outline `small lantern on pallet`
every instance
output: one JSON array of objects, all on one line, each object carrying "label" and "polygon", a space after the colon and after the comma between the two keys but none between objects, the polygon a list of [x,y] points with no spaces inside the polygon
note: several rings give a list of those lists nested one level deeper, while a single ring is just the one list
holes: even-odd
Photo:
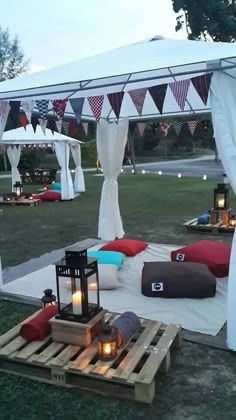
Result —
[{"label": "small lantern on pallet", "polygon": [[99,359],[106,362],[106,361],[110,361],[116,358],[117,354],[117,332],[116,328],[113,327],[108,325],[104,325],[104,327],[102,328],[98,337],[98,347]]},{"label": "small lantern on pallet", "polygon": [[45,290],[44,291],[44,295],[41,300],[42,300],[42,307],[43,309],[47,308],[47,307],[52,305],[56,305],[56,297],[52,292],[54,291],[51,289],[47,289]]},{"label": "small lantern on pallet", "polygon": [[[55,318],[69,321],[73,321],[85,324],[87,323],[100,312],[104,309],[100,307],[98,270],[97,263],[97,259],[87,257],[87,250],[85,249],[77,250],[73,249],[66,251],[65,256],[56,265],[57,302],[58,306],[58,314]],[[92,287],[90,287],[89,282],[91,279],[92,275]]]},{"label": "small lantern on pallet", "polygon": [[229,190],[230,189],[226,188],[225,184],[219,184],[218,183],[217,188],[214,189],[214,209],[217,210],[227,210],[229,207]]},{"label": "small lantern on pallet", "polygon": [[15,193],[16,197],[21,197],[23,193],[23,184],[22,186],[21,182],[17,181],[13,186],[13,192]]},{"label": "small lantern on pallet", "polygon": [[230,220],[230,225],[231,227],[235,227],[236,225],[236,216],[235,215],[231,215]]}]

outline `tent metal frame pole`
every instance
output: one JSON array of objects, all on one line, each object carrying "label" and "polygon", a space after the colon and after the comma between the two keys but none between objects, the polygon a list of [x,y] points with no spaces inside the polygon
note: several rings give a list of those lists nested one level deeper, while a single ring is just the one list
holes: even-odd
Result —
[{"label": "tent metal frame pole", "polygon": [[[172,112],[167,113],[163,114],[158,114],[158,115],[155,113],[146,115],[142,115],[142,117],[140,117],[136,115],[131,115],[128,117],[130,121],[138,121],[143,120],[141,121],[152,119],[159,119],[157,120],[165,119],[168,117],[172,117],[173,119],[176,115],[176,118],[180,113],[183,118],[184,118],[190,115],[194,115],[196,116],[204,114],[211,114],[211,112],[210,108],[206,108],[208,109],[200,109],[193,111],[195,112],[188,111],[184,111],[185,112],[183,115],[183,111]],[[119,119],[127,118],[127,116],[120,116]],[[115,116],[112,120],[116,120]],[[112,118],[110,118],[111,122]]]},{"label": "tent metal frame pole", "polygon": [[224,74],[233,79],[236,80],[236,77],[227,73],[228,72],[223,71],[223,75]]},{"label": "tent metal frame pole", "polygon": [[[122,85],[125,82],[119,81],[121,82],[116,82],[98,85],[94,87],[95,86],[87,86],[84,88],[78,88],[62,90],[59,90],[51,92],[49,91],[41,93],[32,93],[24,94],[25,91],[34,89],[35,91],[38,87],[13,91],[8,91],[1,94],[0,91],[0,100],[17,100],[25,98],[46,96],[67,93],[72,93],[81,92],[89,90],[97,90],[102,88]],[[228,70],[236,68],[236,63],[233,65],[225,66],[224,68],[220,67],[213,67],[210,69],[201,69],[189,71],[175,73],[174,76],[177,77],[188,75],[196,75],[202,73],[209,73],[217,71]],[[137,83],[146,82],[154,80],[159,80],[172,77],[168,74],[163,75],[150,77],[146,78],[141,78],[133,80],[129,80],[129,84],[133,83]],[[83,83],[78,81],[76,82],[71,82],[59,84],[57,85],[41,86],[40,89],[72,84],[77,83]],[[128,75],[126,74],[123,75],[107,76],[107,78],[118,77],[122,77]],[[88,82],[88,84],[95,80],[102,80],[106,78],[94,79]],[[162,69],[155,69],[153,70],[145,70],[148,72],[156,71]],[[129,74],[132,76],[135,74],[144,73],[142,72]],[[191,63],[187,65],[195,64],[199,64],[197,63]],[[175,67],[181,67],[180,65]],[[14,96],[11,95],[14,93]]]}]

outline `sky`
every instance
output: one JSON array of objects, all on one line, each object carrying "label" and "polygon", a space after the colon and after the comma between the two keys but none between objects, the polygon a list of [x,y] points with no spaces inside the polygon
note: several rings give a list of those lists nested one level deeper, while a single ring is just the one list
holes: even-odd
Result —
[{"label": "sky", "polygon": [[172,0],[32,0],[8,0],[1,3],[0,24],[3,29],[8,28],[12,36],[18,35],[21,45],[26,57],[30,59],[30,72],[34,72],[69,62],[78,60],[82,58],[158,35],[171,38],[186,38],[185,33],[175,33],[176,18],[172,8]]}]

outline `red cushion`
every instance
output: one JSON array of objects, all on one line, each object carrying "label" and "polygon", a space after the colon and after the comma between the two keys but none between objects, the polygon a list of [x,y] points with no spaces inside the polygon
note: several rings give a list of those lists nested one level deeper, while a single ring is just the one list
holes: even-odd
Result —
[{"label": "red cushion", "polygon": [[61,200],[61,193],[53,191],[46,191],[45,193],[40,196],[42,201],[50,201]]},{"label": "red cushion", "polygon": [[121,240],[116,240],[109,243],[100,248],[100,250],[107,251],[115,251],[120,252],[126,255],[127,256],[134,256],[143,250],[148,246],[148,244],[137,240],[127,239],[119,239]]},{"label": "red cushion", "polygon": [[211,272],[217,277],[227,277],[229,270],[230,257],[231,251],[231,247],[232,246],[212,241],[206,241],[200,241],[188,246],[179,249],[171,252],[171,261],[194,262],[202,263],[207,265]]},{"label": "red cushion", "polygon": [[50,319],[57,314],[58,310],[57,306],[55,305],[51,305],[44,309],[37,315],[28,321],[27,321],[22,325],[20,330],[20,334],[23,338],[29,342],[31,342],[37,340],[43,340],[46,336],[50,334],[51,330],[51,325],[49,322]]},{"label": "red cushion", "polygon": [[36,199],[40,199],[41,200],[42,199],[42,195],[40,194],[32,194],[33,198]]}]

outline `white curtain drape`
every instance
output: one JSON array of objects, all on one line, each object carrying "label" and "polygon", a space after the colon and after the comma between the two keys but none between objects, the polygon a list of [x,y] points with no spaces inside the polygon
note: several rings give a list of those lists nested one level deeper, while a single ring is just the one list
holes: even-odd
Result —
[{"label": "white curtain drape", "polygon": [[69,168],[69,159],[70,151],[69,144],[63,141],[57,141],[59,142],[54,142],[55,147],[55,151],[59,164],[61,168],[61,196],[62,200],[69,200],[74,198],[74,194],[73,183],[71,175]]},{"label": "white curtain drape", "polygon": [[74,184],[75,192],[85,192],[85,187],[84,176],[83,171],[81,165],[81,149],[79,144],[77,145],[71,145],[71,151],[74,162],[76,167],[75,170]]},{"label": "white curtain drape", "polygon": [[7,153],[9,161],[11,166],[12,184],[12,190],[13,192],[13,187],[16,182],[21,182],[21,179],[20,174],[18,170],[18,165],[20,160],[21,152],[21,146],[9,146],[7,149]]},{"label": "white curtain drape", "polygon": [[98,158],[101,163],[105,180],[104,180],[101,197],[99,215],[98,237],[104,240],[114,240],[116,237],[121,239],[124,235],[124,232],[120,212],[118,198],[118,185],[117,181],[122,165],[124,155],[125,145],[127,141],[128,129],[129,124],[128,119],[124,119],[116,123],[110,123],[106,121],[101,121],[97,127],[97,146]]},{"label": "white curtain drape", "polygon": [[[215,140],[222,163],[231,185],[236,194],[236,80],[221,72],[215,72],[212,79],[210,94],[212,113],[212,119],[213,123]],[[236,351],[236,233],[234,233],[229,272],[228,283],[227,321],[227,344],[230,349]]]}]

